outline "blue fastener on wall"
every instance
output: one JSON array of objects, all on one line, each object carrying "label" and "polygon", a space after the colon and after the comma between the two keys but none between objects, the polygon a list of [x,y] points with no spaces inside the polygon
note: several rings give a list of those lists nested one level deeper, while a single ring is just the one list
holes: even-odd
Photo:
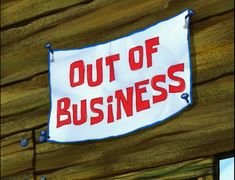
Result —
[{"label": "blue fastener on wall", "polygon": [[26,147],[28,144],[28,139],[25,138],[20,141],[20,146],[22,147]]},{"label": "blue fastener on wall", "polygon": [[43,175],[42,177],[41,175],[40,180],[46,180],[46,179]]},{"label": "blue fastener on wall", "polygon": [[42,143],[47,141],[47,137],[48,139],[46,131],[42,130],[40,133],[39,140],[38,138],[39,142],[41,142]]},{"label": "blue fastener on wall", "polygon": [[187,103],[189,103],[188,96],[189,98],[189,94],[187,93],[183,93],[181,96],[181,98],[186,100]]},{"label": "blue fastener on wall", "polygon": [[54,53],[54,52],[51,47],[52,47],[51,42],[50,44],[49,42],[45,44],[45,48],[49,50],[53,55]]},{"label": "blue fastener on wall", "polygon": [[52,48],[50,47],[52,47],[51,43],[47,42],[49,43],[46,43],[44,47],[50,51],[52,55],[51,61],[54,62],[54,52]]},{"label": "blue fastener on wall", "polygon": [[46,131],[42,130],[40,133],[41,136],[46,136]]},{"label": "blue fastener on wall", "polygon": [[189,17],[190,16],[194,15],[194,11],[190,10],[189,9],[187,16],[186,14],[185,19]]},{"label": "blue fastener on wall", "polygon": [[46,137],[44,136],[40,136],[39,138],[39,142],[44,143],[42,142],[46,142]]},{"label": "blue fastener on wall", "polygon": [[190,16],[194,15],[194,11],[193,11],[189,9],[188,12],[188,13],[185,17],[185,23],[184,28],[188,29],[186,28],[188,28],[189,18]]}]

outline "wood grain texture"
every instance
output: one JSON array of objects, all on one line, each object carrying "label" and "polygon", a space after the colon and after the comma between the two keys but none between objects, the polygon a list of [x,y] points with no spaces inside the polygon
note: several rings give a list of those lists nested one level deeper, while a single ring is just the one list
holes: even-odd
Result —
[{"label": "wood grain texture", "polygon": [[[1,107],[1,179],[32,179],[44,176],[48,179],[137,179],[181,179],[194,178],[199,180],[212,179],[212,155],[234,149],[234,100],[234,1],[210,0],[212,1],[194,0],[145,0],[68,0],[64,1],[40,0],[1,0]],[[51,41],[54,48],[59,49],[77,48],[112,40],[177,14],[186,8],[193,9],[196,14],[192,17],[191,28],[191,58],[193,66],[193,95],[194,105],[179,115],[159,125],[119,138],[73,144],[38,143],[38,139],[40,130],[45,130],[49,111],[49,96],[47,74],[47,52],[43,47],[46,42]],[[29,138],[29,145],[25,148],[19,147],[20,138]]]},{"label": "wood grain texture", "polygon": [[30,171],[18,172],[20,173],[12,174],[7,176],[1,177],[1,180],[32,180],[36,179],[34,177],[33,171],[31,169]]},{"label": "wood grain texture", "polygon": [[[32,170],[33,168],[33,156],[34,152],[32,138],[32,133],[31,131],[29,132],[25,132],[10,136],[3,139],[1,139],[1,177],[4,176],[9,176],[4,178],[8,178],[10,179],[14,177],[9,175],[20,173],[22,173],[25,175],[25,171]],[[20,144],[20,140],[24,138],[28,139],[28,143],[27,147],[21,147]],[[27,175],[29,173],[27,172],[26,172]]]},{"label": "wood grain texture", "polygon": [[[225,74],[229,74],[234,72],[233,61],[234,57],[233,48],[234,44],[233,39],[233,11],[220,16],[197,23],[192,26],[192,32],[191,34],[192,38],[191,42],[193,70],[193,83],[199,83],[210,80]],[[47,73],[44,73],[26,81],[2,88],[2,108],[3,106],[1,125],[2,136],[12,133],[20,131],[20,129],[28,129],[40,126],[47,122],[49,110],[49,97]],[[17,121],[19,125],[14,126],[15,121]],[[224,50],[220,50],[222,46]],[[16,106],[19,108],[11,108]]]},{"label": "wood grain texture", "polygon": [[[124,174],[113,176],[98,178],[95,179],[116,180],[121,179],[125,180],[138,179],[147,179],[168,180],[182,180],[187,179],[196,178],[202,175],[211,174],[212,174],[213,170],[213,158],[209,157],[205,157],[207,158],[201,158],[193,160],[185,161],[177,163],[159,167],[149,168],[138,171],[131,172]],[[73,176],[68,176],[70,175],[65,176],[62,174],[55,171],[52,175],[42,174],[44,175],[39,175],[35,178],[39,180],[41,176],[51,179],[72,179],[75,177]],[[76,179],[84,179],[78,176],[77,174]]]},{"label": "wood grain texture", "polygon": [[[1,84],[4,85],[31,77],[47,70],[47,54],[43,46],[47,41],[51,41],[55,47],[59,49],[64,48],[70,48],[79,47],[109,40],[116,38],[146,26],[150,24],[174,15],[186,8],[194,9],[197,13],[193,19],[196,21],[216,14],[225,12],[233,9],[233,1],[227,1],[225,4],[223,0],[203,1],[176,1],[154,0],[145,1],[139,0],[129,0],[125,1],[112,1],[113,3],[94,9],[88,13],[85,10],[83,15],[75,17],[69,13],[71,9],[67,9],[64,15],[61,15],[65,18],[60,17],[58,21],[56,20],[52,23],[50,20],[50,16],[45,16],[49,19],[41,18],[19,28],[7,29],[2,31],[3,43],[2,50],[2,67],[1,71],[2,79]],[[119,30],[115,33],[113,33],[114,29]],[[97,2],[92,0],[91,4]],[[24,52],[28,53],[22,53],[22,47]],[[72,11],[75,13],[79,11]],[[121,26],[125,26],[124,27],[120,29]]]},{"label": "wood grain texture", "polygon": [[[107,5],[111,3],[114,3],[114,1],[104,0],[98,0],[91,2],[91,0],[87,1],[84,2],[90,2],[92,3],[76,5],[71,7],[65,7],[61,10],[47,15],[32,18],[25,26],[25,24],[21,25],[14,25],[17,27],[11,28],[6,28],[2,31],[2,35],[7,36],[6,40],[5,37],[2,42],[3,47],[4,46],[13,43],[28,37],[36,33],[46,30],[47,28],[51,28],[66,21],[70,20],[74,18],[79,18],[79,17],[94,11]],[[16,37],[14,36],[17,32],[18,36]],[[65,3],[68,2],[67,0]]]},{"label": "wood grain texture", "polygon": [[[185,161],[174,164],[167,165],[154,168],[146,169],[139,171],[132,172],[112,177],[108,177],[104,179],[110,180],[116,179],[115,180],[121,179],[125,180],[138,179],[146,179],[167,180],[180,180],[196,178],[202,175],[211,174],[213,173],[213,158],[202,158],[193,160],[187,161]],[[105,178],[100,178],[103,179]]]},{"label": "wood grain texture", "polygon": [[[66,7],[70,7],[75,5],[79,5],[86,2],[86,0],[73,0],[65,1],[61,0],[54,2],[56,1],[36,0],[32,1],[28,0],[24,0],[12,3],[11,1],[3,0],[1,4],[2,17],[1,26],[3,28],[10,25],[20,23],[36,17],[48,14],[58,11]],[[40,9],[38,5],[38,4],[40,4]]]},{"label": "wood grain texture", "polygon": [[207,176],[200,177],[196,180],[213,180],[213,176],[212,175],[209,175]]},{"label": "wood grain texture", "polygon": [[[194,87],[194,106],[173,119],[166,121],[159,125],[145,129],[124,137],[100,141],[94,141],[68,145],[64,144],[45,143],[41,144],[36,144],[36,173],[44,173],[53,170],[62,169],[56,172],[47,174],[50,178],[59,174],[64,177],[75,178],[75,177],[86,178],[93,178],[104,177],[158,166],[176,162],[215,154],[221,152],[228,151],[233,149],[234,139],[233,133],[234,129],[233,118],[234,107],[233,100],[233,76],[229,76],[204,84]],[[39,132],[38,130],[35,137],[39,137]]]}]

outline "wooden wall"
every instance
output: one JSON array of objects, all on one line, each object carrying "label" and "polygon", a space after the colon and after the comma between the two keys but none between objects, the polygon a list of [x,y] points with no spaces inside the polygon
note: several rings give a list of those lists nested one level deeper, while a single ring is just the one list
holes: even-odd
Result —
[{"label": "wooden wall", "polygon": [[[47,179],[199,179],[197,180],[212,179],[214,155],[234,149],[234,114],[234,50],[234,4],[233,0],[114,0],[1,0],[1,138],[1,179],[39,179],[43,176]],[[193,93],[194,105],[179,115],[161,124],[124,137],[106,140],[63,145],[52,143],[38,143],[39,132],[46,129],[49,107],[47,52],[43,47],[46,42],[51,41],[55,49],[63,49],[79,47],[114,39],[176,14],[186,8],[194,9],[195,14],[192,18],[191,29],[191,53],[193,68]],[[22,148],[19,143],[22,138],[26,138],[30,141],[27,147]]]}]

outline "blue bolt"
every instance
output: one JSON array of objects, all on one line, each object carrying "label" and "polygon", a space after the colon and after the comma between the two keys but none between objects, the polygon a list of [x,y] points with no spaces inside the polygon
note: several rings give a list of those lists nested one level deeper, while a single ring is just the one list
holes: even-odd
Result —
[{"label": "blue bolt", "polygon": [[21,147],[26,147],[28,144],[28,139],[25,138],[21,140],[20,143]]},{"label": "blue bolt", "polygon": [[51,44],[50,43],[46,43],[45,46],[45,48],[49,49],[50,47],[51,49]]},{"label": "blue bolt", "polygon": [[52,45],[48,42],[49,43],[46,43],[44,47],[49,50],[52,54],[54,53],[52,49],[51,50]]},{"label": "blue bolt", "polygon": [[189,12],[189,15],[193,15],[194,13],[194,11],[193,10],[189,10],[188,14]]},{"label": "blue bolt", "polygon": [[183,93],[181,96],[181,98],[186,100],[187,103],[189,103],[188,96],[189,98],[189,94],[187,93]]},{"label": "blue bolt", "polygon": [[46,179],[43,175],[42,177],[41,175],[40,180],[46,180]]},{"label": "blue bolt", "polygon": [[44,130],[43,129],[40,133],[41,136],[45,136],[46,135],[46,131]]},{"label": "blue bolt", "polygon": [[44,143],[42,142],[46,142],[46,137],[44,136],[40,136],[39,138],[39,142]]},{"label": "blue bolt", "polygon": [[185,20],[186,19],[190,16],[194,15],[194,11],[190,10],[189,10],[187,15],[185,16]]}]

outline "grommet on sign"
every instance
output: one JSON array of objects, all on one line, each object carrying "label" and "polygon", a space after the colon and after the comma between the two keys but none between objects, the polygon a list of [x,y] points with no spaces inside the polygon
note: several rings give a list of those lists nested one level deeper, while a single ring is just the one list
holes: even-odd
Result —
[{"label": "grommet on sign", "polygon": [[44,47],[50,51],[52,55],[51,62],[54,62],[54,52],[52,48],[50,47],[52,47],[51,43],[47,42],[49,43],[46,43]]},{"label": "grommet on sign", "polygon": [[20,145],[22,147],[26,147],[28,144],[28,139],[26,138],[22,139],[21,138]]}]

